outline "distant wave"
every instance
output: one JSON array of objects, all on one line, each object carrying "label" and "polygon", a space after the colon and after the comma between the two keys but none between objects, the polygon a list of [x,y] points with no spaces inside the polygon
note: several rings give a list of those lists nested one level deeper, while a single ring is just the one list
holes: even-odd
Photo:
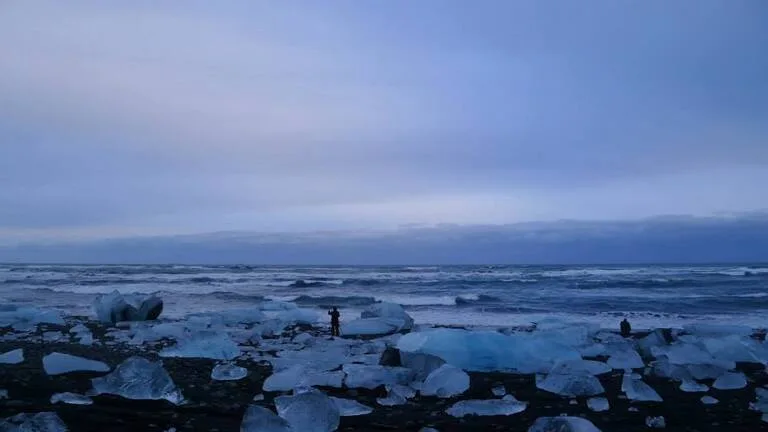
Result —
[{"label": "distant wave", "polygon": [[296,303],[308,305],[315,305],[323,307],[340,306],[342,305],[347,306],[367,306],[376,303],[377,301],[374,297],[356,296],[321,296],[315,297],[306,295],[303,295],[291,300]]},{"label": "distant wave", "polygon": [[296,288],[307,288],[322,287],[327,286],[327,282],[318,281],[314,281],[296,280],[296,281],[290,284],[289,287]]},{"label": "distant wave", "polygon": [[342,285],[347,285],[368,286],[372,286],[381,284],[384,281],[373,279],[346,279],[342,281]]},{"label": "distant wave", "polygon": [[485,304],[494,304],[502,302],[502,299],[489,295],[481,294],[476,296],[471,297],[465,296],[459,296],[455,298],[455,302],[457,306],[469,306]]}]

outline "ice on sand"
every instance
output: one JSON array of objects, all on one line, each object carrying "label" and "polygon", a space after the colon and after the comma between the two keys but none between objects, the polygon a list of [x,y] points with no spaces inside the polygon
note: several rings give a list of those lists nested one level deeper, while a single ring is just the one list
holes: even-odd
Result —
[{"label": "ice on sand", "polygon": [[245,368],[229,363],[224,363],[220,364],[217,364],[213,369],[210,377],[214,380],[225,381],[230,381],[239,380],[247,376],[248,370]]},{"label": "ice on sand", "polygon": [[44,310],[33,307],[19,307],[15,305],[0,305],[0,327],[12,326],[14,330],[21,331],[34,329],[36,325],[41,323],[48,324],[64,325],[65,321],[57,310]]},{"label": "ice on sand", "polygon": [[51,396],[50,400],[51,404],[62,403],[76,405],[91,405],[94,403],[90,397],[75,393],[65,392],[63,393],[57,393]]},{"label": "ice on sand", "polygon": [[468,390],[470,385],[470,378],[468,374],[462,370],[450,365],[446,364],[429,374],[421,388],[421,394],[427,396],[437,396],[441,398],[447,398],[461,394]]},{"label": "ice on sand", "polygon": [[489,399],[487,400],[465,400],[457,402],[446,410],[446,413],[454,417],[463,417],[468,415],[491,416],[507,416],[516,414],[525,411],[528,403],[515,400],[495,399]]},{"label": "ice on sand", "polygon": [[108,365],[102,362],[62,353],[55,352],[43,357],[42,361],[45,372],[49,375],[56,375],[74,372],[108,372],[112,369]]},{"label": "ice on sand", "polygon": [[342,417],[353,416],[367,415],[373,412],[373,408],[360,403],[354,400],[340,398],[334,397],[329,397],[336,405]]},{"label": "ice on sand", "polygon": [[445,360],[433,355],[420,353],[411,353],[400,351],[399,354],[401,365],[414,371],[414,380],[423,381],[432,372],[445,364]]},{"label": "ice on sand", "polygon": [[0,420],[0,431],[39,432],[64,432],[68,431],[66,424],[60,419],[56,413],[52,412],[40,412],[33,414],[23,413]]},{"label": "ice on sand", "polygon": [[661,397],[655,390],[645,383],[642,380],[637,374],[624,374],[622,381],[622,390],[630,400],[640,402],[661,402],[663,401]]},{"label": "ice on sand", "polygon": [[538,418],[528,430],[528,432],[602,432],[595,425],[588,420],[580,417],[559,416],[561,417],[544,417]]},{"label": "ice on sand", "polygon": [[94,301],[93,305],[98,319],[103,322],[113,324],[123,321],[138,321],[155,320],[162,313],[163,307],[163,303],[161,299],[153,295],[142,298],[135,296],[123,296],[118,290],[114,290],[112,293],[98,296]]},{"label": "ice on sand", "polygon": [[567,375],[576,374],[599,375],[611,372],[613,368],[605,363],[597,361],[578,359],[566,360],[557,362],[548,373],[553,374],[560,374]]},{"label": "ice on sand", "polygon": [[288,391],[300,386],[312,386],[341,387],[345,374],[341,371],[330,372],[326,371],[317,371],[305,365],[298,364],[284,370],[274,373],[263,382],[263,391]]},{"label": "ice on sand", "polygon": [[182,394],[160,362],[153,362],[141,357],[134,356],[129,358],[122,363],[111,373],[103,377],[92,379],[93,388],[96,394],[114,394],[128,399],[145,400],[158,400],[163,399],[178,405],[183,402]]},{"label": "ice on sand", "polygon": [[680,388],[684,392],[694,393],[697,392],[706,392],[710,389],[707,385],[699,383],[693,380],[686,380],[681,383]]},{"label": "ice on sand", "polygon": [[603,394],[605,390],[600,382],[595,376],[586,374],[574,374],[570,375],[558,374],[550,374],[545,377],[536,376],[536,384],[537,388],[566,397],[587,396],[593,396]]},{"label": "ice on sand", "polygon": [[716,398],[709,396],[704,396],[701,398],[701,402],[706,405],[713,405],[719,403],[719,402]]},{"label": "ice on sand", "polygon": [[665,418],[662,416],[654,417],[648,416],[650,417],[646,417],[645,423],[648,428],[662,429],[666,427],[666,425]]},{"label": "ice on sand", "polygon": [[747,382],[746,377],[743,373],[739,372],[727,372],[723,374],[723,375],[716,379],[712,387],[719,390],[732,390],[739,389],[743,388],[747,386]]},{"label": "ice on sand", "polygon": [[293,308],[278,313],[276,318],[283,322],[293,324],[312,324],[318,321],[319,317],[318,313],[311,309]]},{"label": "ice on sand", "polygon": [[294,431],[309,432],[330,432],[338,429],[340,418],[340,411],[336,403],[323,393],[318,391],[309,391],[291,396],[283,396],[277,397],[274,401],[278,414],[288,422]]},{"label": "ice on sand", "polygon": [[498,397],[502,397],[506,394],[506,390],[505,386],[500,384],[493,387],[491,391],[493,395]]},{"label": "ice on sand", "polygon": [[385,398],[377,398],[377,402],[381,405],[388,406],[402,405],[406,403],[408,399],[415,396],[415,392],[412,388],[401,385],[386,385],[387,395]]},{"label": "ice on sand", "polygon": [[383,318],[391,320],[391,322],[400,322],[397,331],[404,330],[408,330],[413,327],[414,321],[412,317],[408,315],[400,304],[383,302],[374,304],[365,309],[361,314],[361,318]]},{"label": "ice on sand", "polygon": [[160,352],[160,356],[165,357],[204,358],[219,360],[231,360],[240,355],[240,349],[236,343],[225,333],[210,331],[200,331],[185,339],[179,340],[176,346],[167,348]]},{"label": "ice on sand", "polygon": [[609,410],[610,406],[609,402],[606,398],[602,397],[594,397],[587,400],[587,405],[589,409],[595,412],[601,412]]},{"label": "ice on sand", "polygon": [[0,354],[0,364],[18,364],[23,362],[24,358],[23,349],[19,348],[2,354]]},{"label": "ice on sand", "polygon": [[295,432],[287,421],[266,408],[255,405],[251,405],[246,409],[240,429],[241,432]]},{"label": "ice on sand", "polygon": [[368,318],[364,319],[358,319],[346,322],[341,325],[341,334],[345,336],[367,336],[386,335],[398,332],[402,325],[402,320],[387,318]]},{"label": "ice on sand", "polygon": [[615,352],[611,354],[607,362],[608,365],[615,369],[630,369],[643,368],[645,365],[642,359],[634,349],[629,348],[624,350]]},{"label": "ice on sand", "polygon": [[372,389],[384,385],[407,385],[411,380],[413,376],[413,372],[409,369],[400,367],[390,367],[375,365],[345,364],[342,369],[346,375],[344,383],[348,388],[365,388]]}]

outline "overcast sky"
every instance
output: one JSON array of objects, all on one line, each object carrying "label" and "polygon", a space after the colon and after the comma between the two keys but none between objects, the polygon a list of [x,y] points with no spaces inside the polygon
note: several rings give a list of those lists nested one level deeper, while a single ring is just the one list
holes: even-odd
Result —
[{"label": "overcast sky", "polygon": [[310,231],[330,229],[385,229],[404,224],[497,224],[564,219],[621,220],[671,214],[701,216],[768,209],[768,3],[761,1],[655,0],[647,1],[381,1],[129,1],[0,1],[0,238],[89,238],[227,231]]}]

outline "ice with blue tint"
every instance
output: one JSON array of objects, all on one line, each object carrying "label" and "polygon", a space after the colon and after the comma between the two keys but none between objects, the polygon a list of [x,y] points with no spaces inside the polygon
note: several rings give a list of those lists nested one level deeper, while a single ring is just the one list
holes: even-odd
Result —
[{"label": "ice with blue tint", "polygon": [[246,410],[240,428],[240,432],[296,432],[285,419],[281,418],[269,409],[256,405],[250,405]]},{"label": "ice with blue tint", "polygon": [[624,350],[613,352],[606,363],[614,369],[630,369],[643,368],[645,365],[642,359],[634,349],[629,348]]},{"label": "ice with blue tint", "polygon": [[675,381],[689,381],[693,379],[693,376],[686,366],[680,365],[674,365],[670,363],[666,357],[659,357],[659,359],[651,363],[650,373],[658,377],[671,379]]},{"label": "ice with blue tint", "polygon": [[433,355],[420,353],[409,353],[401,350],[399,355],[402,366],[410,369],[414,371],[414,380],[422,381],[433,371],[445,364],[445,360]]},{"label": "ice with blue tint", "polygon": [[345,376],[344,372],[340,371],[331,372],[314,370],[310,365],[296,364],[286,369],[274,373],[263,382],[263,391],[288,391],[300,386],[320,386],[341,388]]},{"label": "ice with blue tint", "polygon": [[683,331],[697,336],[710,337],[732,336],[733,335],[745,337],[752,335],[754,331],[751,327],[739,325],[717,324],[710,324],[699,323],[695,324],[683,325]]},{"label": "ice with blue tint", "polygon": [[420,391],[423,396],[437,396],[441,398],[447,398],[462,394],[468,390],[470,385],[470,378],[468,374],[462,370],[452,365],[445,364],[428,375],[423,384]]},{"label": "ice with blue tint", "polygon": [[340,410],[336,403],[323,393],[318,391],[309,391],[289,396],[282,396],[275,398],[274,402],[279,416],[286,420],[294,431],[309,432],[329,432],[334,431],[338,428],[340,420]]},{"label": "ice with blue tint", "polygon": [[698,380],[709,379],[716,379],[723,375],[723,374],[727,372],[727,369],[723,367],[715,365],[703,364],[686,365],[685,368],[689,373],[692,377]]},{"label": "ice with blue tint", "polygon": [[0,304],[0,328],[5,327],[11,327],[17,331],[26,331],[34,329],[37,324],[46,324],[65,325],[65,321],[57,310],[44,310],[33,307],[11,305],[7,304]]},{"label": "ice with blue tint", "polygon": [[610,407],[609,401],[603,397],[594,397],[587,400],[587,405],[589,409],[595,412],[600,412],[609,411]]},{"label": "ice with blue tint", "polygon": [[383,398],[377,398],[377,403],[384,406],[389,406],[402,405],[408,402],[406,401],[416,395],[415,390],[410,387],[402,385],[387,385],[386,388],[387,392],[387,396]]},{"label": "ice with blue tint", "polygon": [[21,413],[4,419],[0,419],[0,431],[19,432],[64,432],[68,431],[66,424],[60,419],[56,413],[52,412],[40,412],[35,414]]},{"label": "ice with blue tint", "polygon": [[74,372],[108,372],[112,369],[108,365],[102,362],[62,353],[54,352],[43,357],[42,361],[45,372],[49,375],[56,375]]},{"label": "ice with blue tint", "polygon": [[715,359],[737,362],[742,362],[761,363],[765,361],[765,351],[762,344],[749,338],[743,338],[736,335],[731,335],[717,338],[702,338],[701,342],[707,350]]},{"label": "ice with blue tint", "polygon": [[653,355],[652,351],[653,347],[662,347],[668,345],[667,341],[662,332],[662,331],[657,329],[653,331],[643,338],[638,341],[638,346],[641,352],[644,356],[649,357]]},{"label": "ice with blue tint", "polygon": [[539,417],[528,430],[528,432],[602,432],[595,425],[588,420],[580,417],[559,416],[559,417]]},{"label": "ice with blue tint", "polygon": [[350,388],[362,388],[373,389],[380,386],[387,385],[406,385],[410,383],[413,377],[413,373],[410,369],[399,367],[390,367],[377,365],[345,364],[342,370],[347,374],[343,384]]},{"label": "ice with blue tint", "polygon": [[652,347],[653,356],[658,357],[665,356],[671,364],[686,365],[694,365],[699,364],[712,365],[716,365],[727,369],[731,369],[735,368],[735,362],[731,361],[715,359],[705,348],[695,344],[683,342],[679,342],[665,347]]},{"label": "ice with blue tint", "polygon": [[134,356],[127,359],[122,363],[111,373],[103,377],[91,379],[95,394],[114,394],[128,399],[147,400],[158,400],[163,399],[178,405],[183,402],[182,394],[160,362],[153,362],[141,357]]},{"label": "ice with blue tint", "polygon": [[0,354],[0,364],[18,364],[24,362],[24,357],[23,350],[24,349],[21,348],[13,350]]},{"label": "ice with blue tint", "polygon": [[496,399],[480,400],[476,399],[470,400],[464,400],[457,402],[447,409],[446,413],[454,417],[463,417],[468,415],[489,416],[507,416],[517,414],[524,411],[527,407],[527,403],[518,401],[513,398],[509,399]]},{"label": "ice with blue tint", "polygon": [[277,318],[283,322],[291,324],[315,324],[319,319],[318,313],[311,309],[295,308],[291,308],[277,313]]},{"label": "ice with blue tint", "polygon": [[389,318],[367,318],[363,319],[358,319],[342,323],[340,330],[343,336],[369,336],[386,335],[398,332],[402,325],[402,320]]},{"label": "ice with blue tint", "polygon": [[383,318],[387,319],[392,323],[398,323],[398,327],[396,331],[409,330],[413,327],[414,321],[412,317],[408,314],[405,311],[401,305],[393,303],[382,302],[371,305],[361,312],[361,319],[372,318]]},{"label": "ice with blue tint", "polygon": [[90,397],[83,395],[75,393],[67,392],[62,393],[57,393],[51,396],[50,400],[51,404],[62,403],[76,405],[92,405],[93,401]]},{"label": "ice with blue tint", "polygon": [[236,343],[225,333],[212,331],[198,331],[185,338],[179,340],[175,346],[164,349],[159,354],[163,357],[204,358],[219,360],[231,360],[240,355],[240,349]]},{"label": "ice with blue tint", "polygon": [[597,361],[578,359],[576,360],[568,360],[558,361],[549,372],[551,374],[558,374],[567,375],[576,374],[599,375],[611,372],[612,368],[605,363]]},{"label": "ice with blue tint", "polygon": [[213,380],[226,381],[230,381],[239,380],[246,377],[248,373],[248,369],[229,363],[224,363],[218,364],[212,369],[211,377]]},{"label": "ice with blue tint", "polygon": [[656,391],[643,381],[637,374],[625,373],[623,377],[621,390],[625,393],[628,399],[639,402],[661,402],[663,401],[661,397]]},{"label": "ice with blue tint", "polygon": [[373,408],[366,405],[360,403],[354,400],[334,397],[329,397],[336,405],[339,411],[341,417],[366,415],[373,412]]},{"label": "ice with blue tint", "polygon": [[664,417],[663,416],[659,416],[655,417],[649,416],[648,418],[647,416],[645,422],[647,427],[653,429],[664,429],[666,426],[666,422]]},{"label": "ice with blue tint", "polygon": [[714,405],[719,403],[719,400],[713,397],[709,396],[704,396],[700,399],[703,404],[708,405]]},{"label": "ice with blue tint", "polygon": [[707,385],[699,383],[693,380],[686,380],[681,383],[680,387],[679,387],[681,391],[691,393],[701,392],[705,392],[709,391],[709,387]]},{"label": "ice with blue tint", "polygon": [[722,375],[716,379],[712,386],[716,389],[721,390],[734,390],[743,388],[747,386],[747,382],[746,377],[743,373],[739,372],[727,372]]},{"label": "ice with blue tint", "polygon": [[570,397],[585,396],[594,396],[606,392],[598,379],[592,375],[583,373],[581,374],[550,374],[545,377],[537,375],[536,380],[536,387],[543,390],[562,396]]}]

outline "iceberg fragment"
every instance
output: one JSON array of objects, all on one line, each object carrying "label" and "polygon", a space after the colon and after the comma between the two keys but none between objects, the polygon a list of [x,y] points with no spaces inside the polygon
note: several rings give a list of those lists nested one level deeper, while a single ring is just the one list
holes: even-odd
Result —
[{"label": "iceberg fragment", "polygon": [[595,425],[588,420],[580,417],[558,416],[560,417],[539,417],[528,430],[528,432],[602,432]]},{"label": "iceberg fragment", "polygon": [[240,429],[241,432],[295,432],[287,421],[266,408],[256,405],[251,405],[246,409]]},{"label": "iceberg fragment", "polygon": [[595,412],[601,412],[609,410],[610,406],[609,402],[606,398],[602,397],[595,397],[587,399],[587,405],[589,409]]},{"label": "iceberg fragment", "polygon": [[289,368],[272,374],[263,382],[263,391],[288,391],[301,386],[320,386],[341,388],[345,374],[341,371],[327,372],[329,371],[317,371],[305,365],[297,364]]},{"label": "iceberg fragment", "polygon": [[90,397],[75,393],[65,392],[63,393],[57,393],[51,396],[50,400],[51,404],[61,403],[77,405],[91,405],[94,403]]},{"label": "iceberg fragment", "polygon": [[122,363],[111,373],[103,377],[91,379],[95,394],[114,394],[128,399],[147,400],[158,400],[163,399],[177,405],[183,402],[182,394],[160,362],[153,362],[141,357],[134,356],[129,358]]},{"label": "iceberg fragment", "polygon": [[163,301],[154,295],[142,299],[135,297],[124,297],[118,290],[114,290],[111,294],[97,296],[93,303],[94,309],[98,319],[105,323],[115,324],[124,321],[143,321],[156,319],[161,314],[163,307]]},{"label": "iceberg fragment", "polygon": [[398,332],[402,324],[402,320],[387,318],[368,318],[364,319],[358,319],[346,322],[341,325],[341,334],[344,336],[369,336],[386,335]]},{"label": "iceberg fragment", "polygon": [[347,374],[343,384],[350,388],[365,388],[372,389],[384,385],[406,385],[412,381],[413,373],[410,369],[399,367],[390,367],[375,365],[349,364],[345,364],[342,369]]},{"label": "iceberg fragment", "polygon": [[703,364],[696,364],[692,365],[686,365],[685,368],[692,377],[698,380],[709,379],[716,379],[718,378],[728,371],[727,369],[717,365]]},{"label": "iceberg fragment", "polygon": [[420,390],[422,395],[427,396],[437,396],[441,398],[449,398],[463,393],[469,389],[470,383],[470,378],[468,374],[462,370],[451,365],[445,364],[429,374]]},{"label": "iceberg fragment", "polygon": [[680,388],[684,392],[694,393],[697,392],[706,392],[710,389],[707,385],[699,383],[693,380],[686,380],[681,383]]},{"label": "iceberg fragment", "polygon": [[463,417],[468,415],[491,416],[507,416],[516,414],[524,411],[527,407],[527,403],[515,400],[497,399],[490,399],[486,400],[464,400],[457,402],[447,409],[446,413],[454,417]]},{"label": "iceberg fragment", "polygon": [[719,403],[719,402],[716,398],[709,396],[704,396],[701,398],[701,402],[706,405],[713,405]]},{"label": "iceberg fragment", "polygon": [[162,357],[205,358],[219,360],[232,360],[240,355],[240,349],[236,343],[225,333],[221,333],[212,331],[200,331],[185,339],[180,339],[175,346],[164,349],[158,354]]},{"label": "iceberg fragment", "polygon": [[612,353],[607,362],[613,369],[619,369],[621,370],[643,368],[645,365],[642,359],[636,351],[632,348],[625,350]]},{"label": "iceberg fragment", "polygon": [[747,386],[747,382],[746,377],[743,373],[739,372],[726,372],[714,381],[713,388],[720,390],[732,390],[739,389],[743,388]]},{"label": "iceberg fragment", "polygon": [[24,358],[23,349],[19,347],[19,349],[12,350],[2,354],[0,354],[0,364],[18,364],[23,362]]},{"label": "iceberg fragment", "polygon": [[595,375],[599,375],[611,372],[612,371],[612,367],[603,362],[579,359],[574,359],[572,360],[564,360],[556,363],[549,372],[551,374],[557,374],[570,375],[574,374]]},{"label": "iceberg fragment", "polygon": [[400,351],[400,361],[401,365],[414,371],[414,380],[423,381],[431,373],[446,363],[442,358],[433,355],[420,353],[412,353]]},{"label": "iceberg fragment", "polygon": [[353,416],[367,415],[373,412],[373,408],[366,405],[360,403],[354,400],[334,397],[329,397],[336,405],[342,417]]},{"label": "iceberg fragment", "polygon": [[108,365],[102,362],[62,353],[54,352],[43,357],[42,361],[45,372],[49,375],[56,375],[74,372],[108,372],[112,369]]},{"label": "iceberg fragment", "polygon": [[60,419],[56,413],[52,412],[40,412],[33,414],[23,413],[0,420],[0,431],[39,432],[67,432],[68,429],[65,423]]},{"label": "iceberg fragment", "polygon": [[625,373],[622,380],[622,390],[630,400],[640,402],[661,402],[663,401],[656,391],[647,384],[643,382],[641,378],[635,374],[629,374]]},{"label": "iceberg fragment", "polygon": [[387,395],[385,398],[377,398],[377,403],[384,406],[392,406],[405,404],[409,398],[415,396],[415,392],[412,388],[400,385],[386,385]]},{"label": "iceberg fragment", "polygon": [[506,395],[506,389],[504,385],[500,384],[495,386],[491,389],[493,395],[498,397],[502,397]]},{"label": "iceberg fragment", "polygon": [[537,388],[556,394],[567,397],[588,396],[593,396],[603,394],[605,390],[600,382],[595,376],[586,374],[574,374],[570,375],[558,374],[550,374],[545,377],[537,376],[536,381]]},{"label": "iceberg fragment", "polygon": [[650,417],[646,417],[645,423],[648,428],[662,429],[666,427],[665,417],[661,416],[656,417],[648,416]]},{"label": "iceberg fragment", "polygon": [[213,380],[226,381],[230,381],[239,380],[246,377],[248,373],[248,369],[229,363],[224,363],[218,364],[212,369],[211,377]]},{"label": "iceberg fragment", "polygon": [[65,321],[57,310],[44,310],[33,307],[19,307],[15,305],[0,305],[0,328],[11,326],[14,330],[21,331],[33,330],[37,324],[46,324],[65,325]]},{"label": "iceberg fragment", "polygon": [[334,431],[338,428],[340,419],[340,412],[336,403],[323,393],[318,391],[310,391],[290,396],[283,396],[277,397],[274,401],[278,414],[288,422],[294,431],[311,432],[329,432]]},{"label": "iceberg fragment", "polygon": [[375,303],[364,310],[361,314],[361,319],[372,318],[384,318],[389,319],[393,322],[399,322],[398,329],[395,331],[409,330],[413,327],[414,321],[412,317],[406,313],[401,305],[392,303],[383,302],[381,303]]}]

